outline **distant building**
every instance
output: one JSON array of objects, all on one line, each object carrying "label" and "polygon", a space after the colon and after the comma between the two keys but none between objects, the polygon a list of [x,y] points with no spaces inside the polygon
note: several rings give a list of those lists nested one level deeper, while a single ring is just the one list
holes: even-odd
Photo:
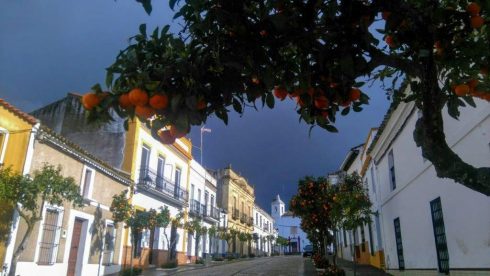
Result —
[{"label": "distant building", "polygon": [[[229,167],[216,171],[215,176],[218,182],[218,192],[217,196],[218,200],[218,205],[228,214],[226,227],[227,231],[237,231],[241,233],[252,234],[253,232],[253,209],[255,197],[254,192],[254,188],[250,186],[246,179],[231,169],[231,165]],[[247,255],[253,252],[252,251],[251,242],[241,241],[237,235],[228,246],[228,251],[237,255]]]},{"label": "distant building", "polygon": [[310,243],[305,232],[303,232],[300,226],[301,224],[301,220],[299,217],[295,217],[290,211],[285,211],[287,210],[284,202],[281,200],[278,194],[271,204],[271,215],[275,222],[274,226],[278,231],[278,235],[284,237],[289,241],[289,245],[285,248],[285,253],[296,253],[303,252],[303,248]]},{"label": "distant building", "polygon": [[261,208],[256,204],[254,204],[253,212],[254,224],[254,228],[253,232],[254,238],[254,247],[255,251],[254,254],[258,256],[270,256],[273,252],[273,247],[275,243],[275,239],[277,238],[277,234],[274,227],[274,219],[266,211]]}]

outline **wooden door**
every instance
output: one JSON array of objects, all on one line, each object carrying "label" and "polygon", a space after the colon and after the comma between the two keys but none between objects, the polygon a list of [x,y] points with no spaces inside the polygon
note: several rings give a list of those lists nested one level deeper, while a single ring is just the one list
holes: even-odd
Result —
[{"label": "wooden door", "polygon": [[78,255],[81,233],[82,228],[84,220],[80,219],[76,218],[78,219],[75,219],[72,236],[69,255],[68,266],[67,276],[75,276],[76,274],[76,270]]}]

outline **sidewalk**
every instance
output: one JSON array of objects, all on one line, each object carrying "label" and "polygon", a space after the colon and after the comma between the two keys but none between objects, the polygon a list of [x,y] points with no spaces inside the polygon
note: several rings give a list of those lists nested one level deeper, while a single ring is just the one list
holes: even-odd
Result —
[{"label": "sidewalk", "polygon": [[[375,267],[369,265],[355,264],[353,262],[338,258],[335,260],[337,261],[337,265],[345,270],[347,276],[357,275],[358,276],[376,276],[391,275],[384,271]],[[331,264],[333,263],[332,258],[333,257],[329,256],[329,260]],[[355,271],[356,273],[354,275],[354,267],[355,267]]]}]

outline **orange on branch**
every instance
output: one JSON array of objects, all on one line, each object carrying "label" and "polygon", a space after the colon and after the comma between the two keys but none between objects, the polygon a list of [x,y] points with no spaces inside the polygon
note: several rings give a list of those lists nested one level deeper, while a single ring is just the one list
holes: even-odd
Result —
[{"label": "orange on branch", "polygon": [[480,16],[473,16],[471,19],[471,24],[472,28],[476,28],[475,29],[482,27],[485,22],[485,20]]},{"label": "orange on branch", "polygon": [[101,98],[96,94],[92,92],[90,92],[82,96],[82,104],[86,110],[91,110],[96,106],[100,104],[101,100]]},{"label": "orange on branch", "polygon": [[317,97],[316,97],[314,101],[314,104],[317,109],[327,109],[329,105],[329,103],[328,98],[322,95]]},{"label": "orange on branch", "polygon": [[478,86],[478,82],[479,83],[477,79],[472,79],[467,83],[470,89],[470,91],[476,90],[474,89]]},{"label": "orange on branch", "polygon": [[361,92],[360,89],[356,88],[352,88],[349,95],[350,101],[355,101],[359,100],[361,96]]},{"label": "orange on branch", "polygon": [[196,106],[197,110],[202,110],[206,108],[207,106],[207,104],[205,100],[203,99],[202,99],[198,101]]},{"label": "orange on branch", "polygon": [[189,131],[182,130],[177,127],[178,126],[172,125],[169,128],[171,135],[175,137],[176,138],[181,138],[185,136],[188,132]]},{"label": "orange on branch", "polygon": [[139,88],[133,88],[129,93],[129,99],[132,104],[136,106],[143,106],[147,104],[148,102],[148,94],[143,90]]},{"label": "orange on branch", "polygon": [[254,74],[251,78],[252,83],[256,85],[260,84],[260,82],[259,78],[255,75]]},{"label": "orange on branch", "polygon": [[163,130],[159,132],[158,135],[160,139],[160,142],[164,144],[172,144],[174,143],[176,138],[171,134],[169,130]]},{"label": "orange on branch", "polygon": [[462,96],[467,95],[470,91],[470,87],[466,84],[459,84],[461,85],[457,85],[454,89],[454,93],[458,96]]},{"label": "orange on branch", "polygon": [[137,105],[135,109],[135,114],[140,117],[146,119],[148,119],[154,115],[155,113],[154,109],[148,106],[141,106]]},{"label": "orange on branch", "polygon": [[169,101],[168,96],[164,94],[159,93],[154,95],[149,99],[149,103],[151,107],[158,110],[167,108]]},{"label": "orange on branch", "polygon": [[132,104],[129,98],[129,94],[126,93],[119,96],[119,104],[121,108],[126,109],[130,108],[132,105]]},{"label": "orange on branch", "polygon": [[393,36],[389,35],[388,34],[385,38],[385,41],[387,45],[391,48],[395,48],[396,46]]},{"label": "orange on branch", "polygon": [[391,13],[392,12],[387,11],[383,11],[382,14],[382,19],[386,20],[390,17]]},{"label": "orange on branch", "polygon": [[286,98],[288,94],[287,90],[279,86],[275,86],[273,92],[274,96],[282,101]]},{"label": "orange on branch", "polygon": [[469,4],[468,5],[466,9],[468,13],[472,16],[475,16],[479,14],[481,9],[481,8],[478,3],[473,2]]}]

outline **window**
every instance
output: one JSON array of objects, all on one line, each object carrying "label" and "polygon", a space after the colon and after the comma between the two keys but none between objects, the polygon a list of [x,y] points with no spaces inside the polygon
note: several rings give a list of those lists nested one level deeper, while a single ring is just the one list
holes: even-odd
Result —
[{"label": "window", "polygon": [[55,263],[58,250],[59,246],[60,233],[62,217],[62,211],[58,209],[49,206],[46,210],[45,217],[43,225],[41,240],[39,244],[38,264],[43,265],[51,265]]},{"label": "window", "polygon": [[255,221],[256,219],[255,223],[257,226],[259,222],[258,219],[258,213],[256,213],[256,216]]},{"label": "window", "polygon": [[2,129],[1,131],[0,129],[0,164],[4,163],[3,162],[6,150],[6,147],[8,139],[8,133],[7,131]]},{"label": "window", "polygon": [[374,164],[371,168],[371,181],[372,189],[373,193],[376,193],[376,190],[374,178]]},{"label": "window", "polygon": [[82,179],[81,191],[81,195],[85,198],[91,198],[92,189],[94,177],[94,170],[87,167],[85,167]]},{"label": "window", "polygon": [[115,246],[115,236],[116,234],[114,224],[110,223],[108,223],[106,227],[106,229],[104,239],[104,249],[102,259],[102,264],[105,265],[112,265],[113,263],[114,254]]},{"label": "window", "polygon": [[395,170],[394,159],[393,150],[390,150],[388,157],[389,166],[390,182],[392,190],[394,190],[396,189],[396,185]]},{"label": "window", "polygon": [[347,244],[346,233],[345,229],[343,229],[343,233],[344,247],[347,247],[348,243]]},{"label": "window", "polygon": [[403,246],[401,232],[400,220],[401,219],[398,218],[394,219],[394,225],[395,239],[397,252],[398,260],[399,270],[404,270],[405,268],[404,256],[403,251]]},{"label": "window", "polygon": [[371,222],[368,222],[369,239],[370,251],[371,255],[374,256],[374,247],[373,240],[372,227]]},{"label": "window", "polygon": [[175,185],[176,187],[180,187],[181,179],[181,170],[180,168],[176,168],[175,177]]},{"label": "window", "polygon": [[159,155],[158,157],[157,168],[157,173],[156,184],[157,188],[163,188],[164,186],[164,175],[165,159],[163,156]]},{"label": "window", "polygon": [[215,204],[215,199],[214,195],[211,195],[211,202],[210,204],[213,208]]},{"label": "window", "polygon": [[364,226],[363,224],[360,228],[361,236],[361,249],[364,253],[366,251],[365,244],[365,235]]},{"label": "window", "polygon": [[199,202],[201,202],[201,189],[198,189],[198,193],[197,200]]},{"label": "window", "polygon": [[140,180],[143,180],[148,175],[149,171],[150,150],[148,147],[144,146],[142,148],[140,164]]}]

